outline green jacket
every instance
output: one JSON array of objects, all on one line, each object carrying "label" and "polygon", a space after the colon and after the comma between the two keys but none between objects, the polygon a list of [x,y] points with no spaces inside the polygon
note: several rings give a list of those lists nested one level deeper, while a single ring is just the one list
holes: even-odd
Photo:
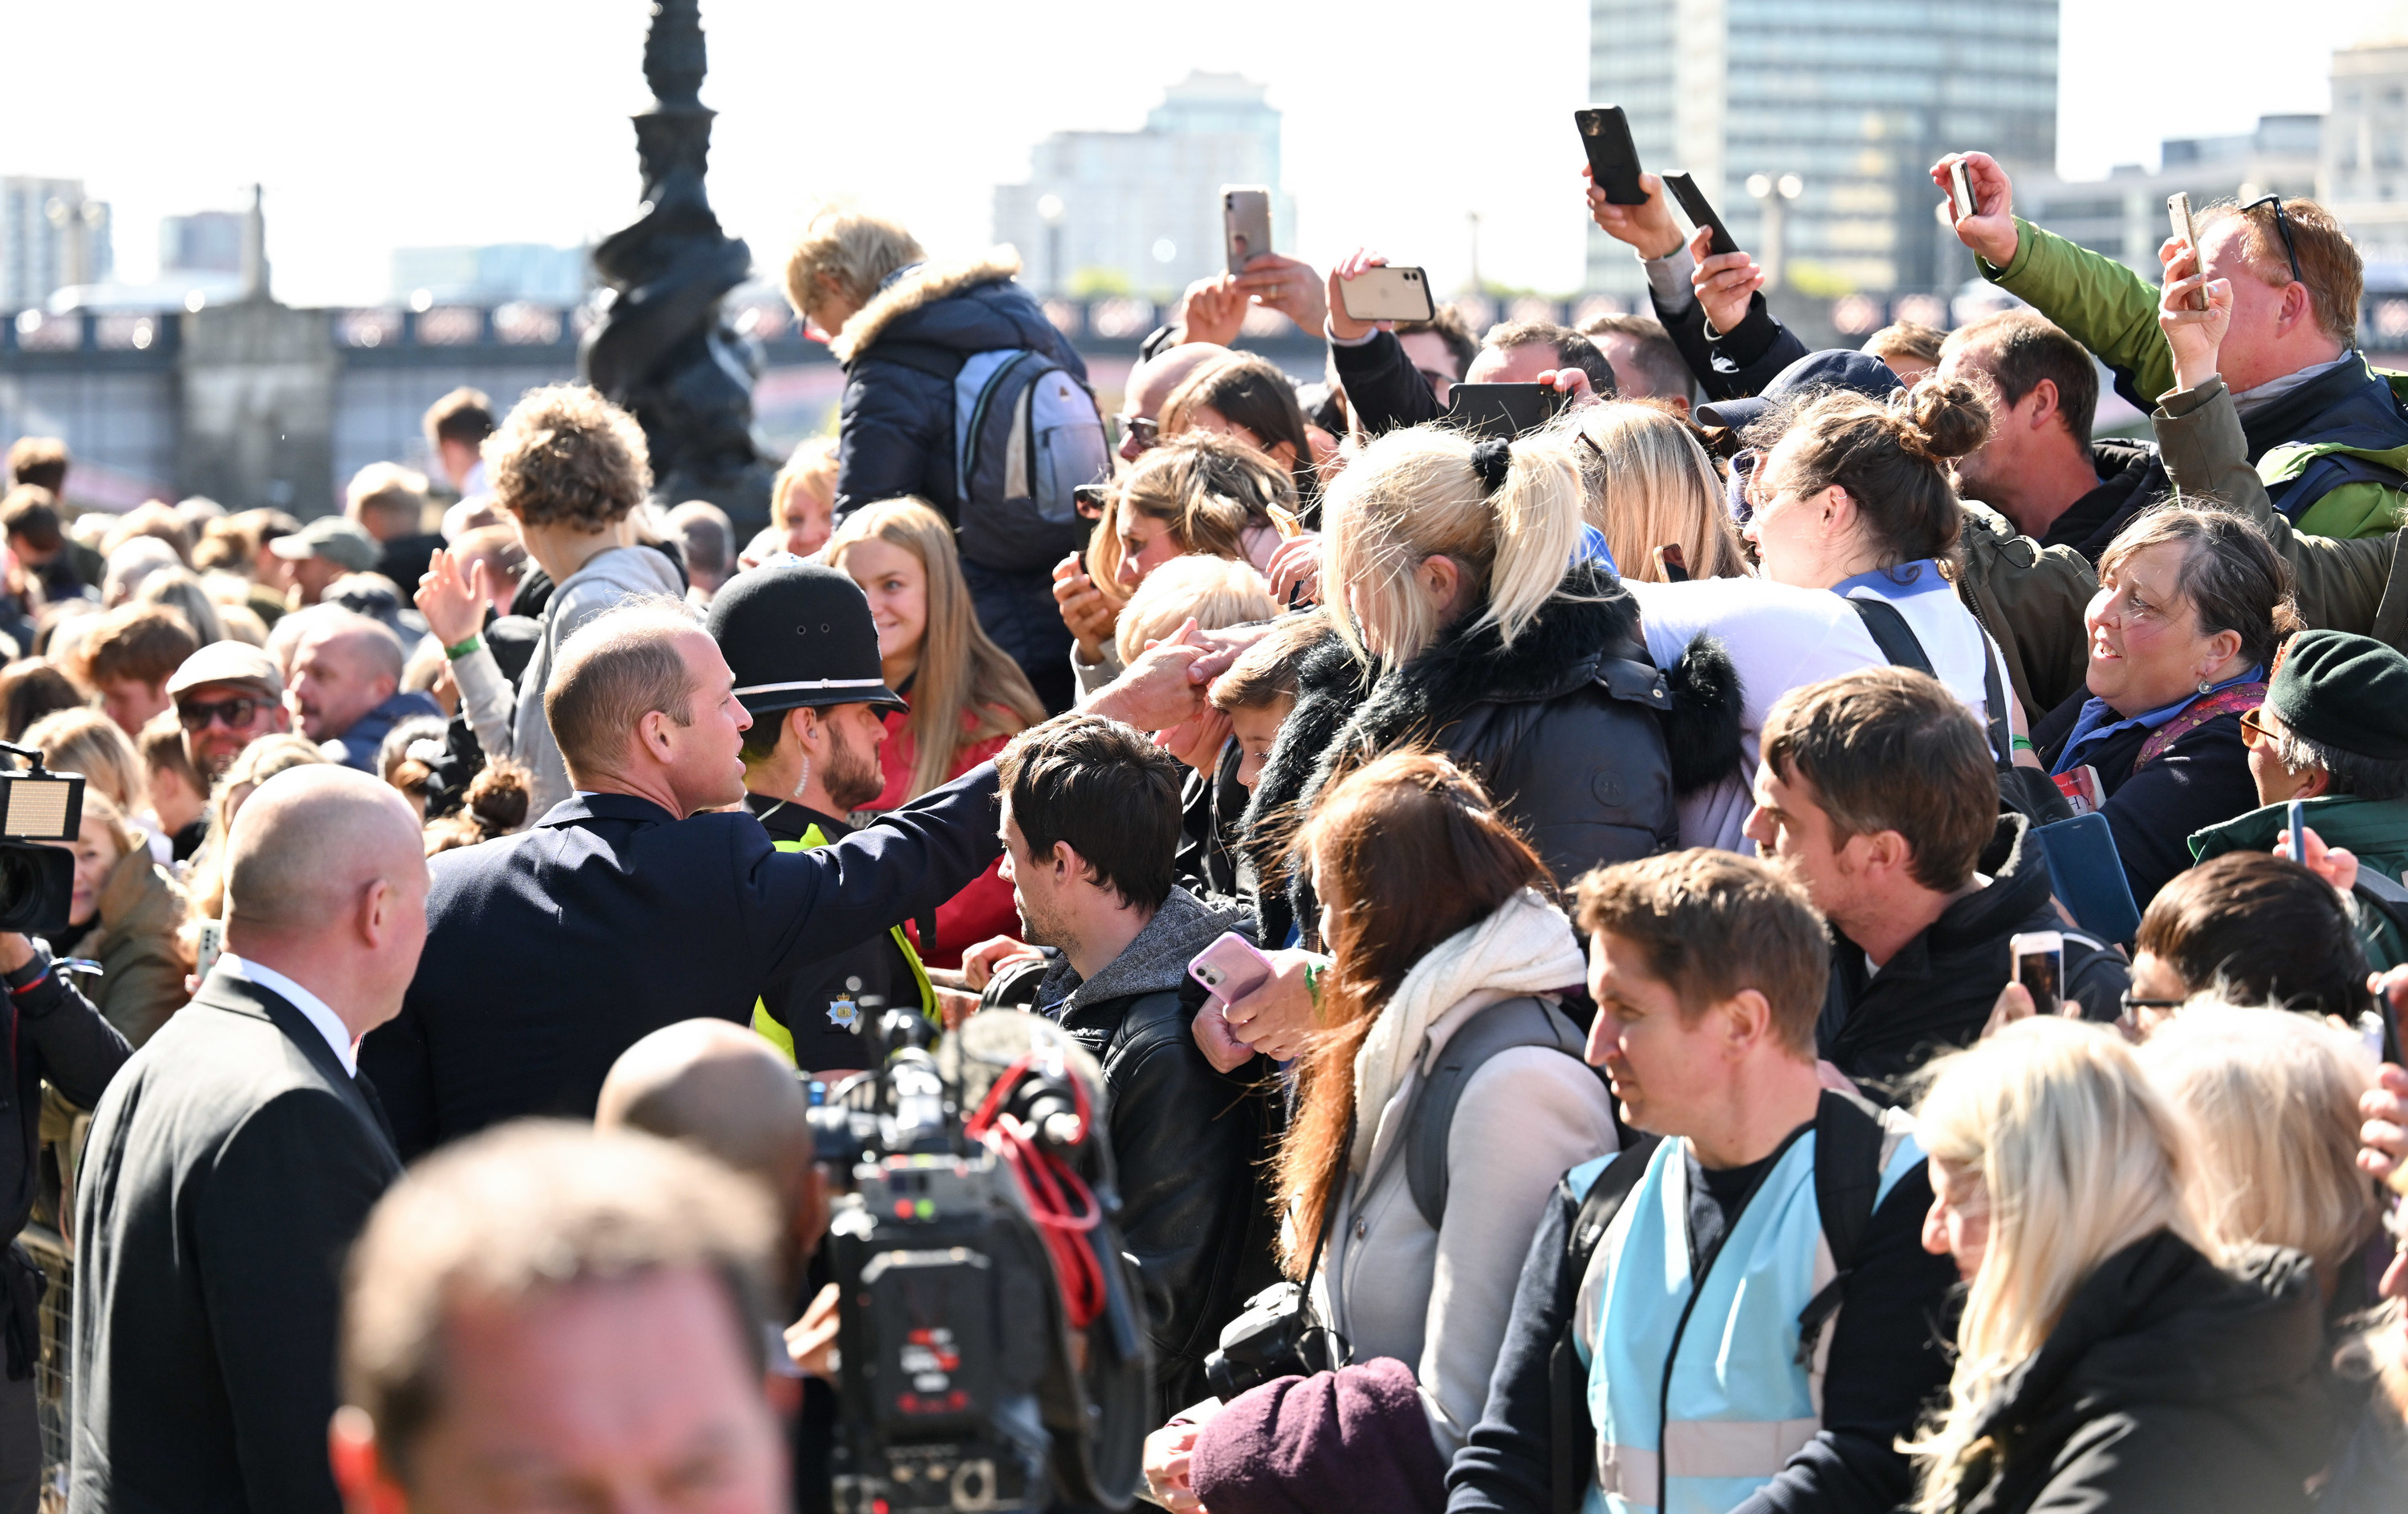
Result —
[{"label": "green jacket", "polygon": [[2213,498],[2251,516],[2291,567],[2299,613],[2309,627],[2364,634],[2408,652],[2408,563],[2400,552],[2401,533],[2357,540],[2341,540],[2303,533],[2273,509],[2262,478],[2245,461],[2246,441],[2230,397],[2220,377],[2193,389],[2167,392],[2151,418],[2165,467],[2179,497]]},{"label": "green jacket", "polygon": [[[2370,868],[2398,882],[2408,874],[2408,800],[2367,800],[2351,795],[2309,799],[2302,802],[2304,823],[2328,845],[2346,848],[2356,855],[2361,868]],[[2195,860],[2200,863],[2230,851],[2270,852],[2287,825],[2287,804],[2273,804],[2256,809],[2229,821],[2194,832],[2188,843]],[[2371,969],[2381,972],[2408,960],[2408,942],[2381,910],[2351,901]]]},{"label": "green jacket", "polygon": [[2084,612],[2098,584],[2091,564],[2071,546],[2043,547],[1989,507],[1966,499],[1964,527],[1959,542],[1959,597],[2000,646],[2014,693],[2032,724],[2086,685],[2087,653]]},{"label": "green jacket", "polygon": [[[2154,403],[2176,385],[2172,354],[2157,321],[2159,292],[2128,267],[2016,218],[2017,250],[2010,265],[2001,269],[1977,257],[1983,275],[2036,308],[2128,380],[2144,402]],[[2363,480],[2342,483],[2316,499],[2300,516],[2297,528],[2307,534],[2344,539],[2387,535],[2401,525],[2402,490],[2380,482]],[[2321,457],[2346,456],[2408,473],[2408,447],[2376,449],[2311,441],[2271,447],[2256,464],[2260,478],[2270,489],[2289,482]],[[2397,392],[2408,384],[2408,376],[2385,374]]]}]

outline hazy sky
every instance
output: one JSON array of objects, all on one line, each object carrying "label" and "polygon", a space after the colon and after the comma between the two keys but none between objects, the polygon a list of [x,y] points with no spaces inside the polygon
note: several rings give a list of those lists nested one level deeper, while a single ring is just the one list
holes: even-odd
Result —
[{"label": "hazy sky", "polygon": [[[773,270],[799,209],[815,194],[843,194],[900,215],[939,252],[974,250],[988,238],[993,185],[1025,178],[1030,143],[1060,128],[1129,129],[1188,68],[1235,70],[1268,83],[1285,119],[1285,175],[1299,212],[1279,245],[1323,261],[1360,241],[1428,267],[1441,288],[1464,276],[1469,210],[1484,216],[1483,266],[1491,280],[1563,291],[1580,282],[1584,228],[1570,110],[1586,101],[1586,0],[1509,0],[1504,4],[1230,0],[1177,6],[1095,0],[806,4],[799,0],[703,0],[712,65],[703,99],[718,110],[710,192],[724,222]],[[244,184],[265,184],[277,292],[296,304],[381,299],[394,246],[590,239],[631,219],[638,187],[628,114],[646,100],[638,65],[647,0],[217,0],[5,1],[0,7],[0,56],[10,60],[0,170],[77,177],[117,208],[120,277],[150,273],[160,214],[238,204]],[[2192,0],[2172,8],[2142,0],[2066,0],[2061,36],[2060,171],[2089,178],[2122,161],[2155,162],[2160,137],[2246,131],[2259,113],[2326,109],[2329,54],[2401,7],[2386,0]]]}]

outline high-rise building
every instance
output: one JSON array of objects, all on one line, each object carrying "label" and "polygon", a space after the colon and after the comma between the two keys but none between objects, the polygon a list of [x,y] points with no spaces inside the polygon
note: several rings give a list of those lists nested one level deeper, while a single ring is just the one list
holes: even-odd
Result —
[{"label": "high-rise building", "polygon": [[[1938,219],[1928,166],[1946,151],[1983,149],[2012,166],[2053,168],[2056,148],[2058,0],[1591,0],[1590,102],[1624,108],[1642,161],[1651,171],[1686,167],[1741,243],[1764,259],[1765,216],[1749,180],[1774,194],[1784,176],[1797,175],[1799,196],[1782,208],[1784,279],[1803,294],[1940,291],[1971,274],[1971,259]],[[1592,230],[1586,281],[1593,289],[1632,296],[1645,287],[1632,250]]]},{"label": "high-rise building", "polygon": [[82,180],[0,176],[0,311],[39,307],[62,287],[102,282],[114,271],[110,208],[107,202],[87,198]]},{"label": "high-rise building", "polygon": [[1195,72],[1168,89],[1140,132],[1059,132],[1032,148],[1029,181],[995,190],[995,238],[1020,250],[1025,281],[1038,290],[1168,296],[1225,267],[1219,190],[1224,183],[1263,184],[1271,188],[1273,247],[1286,252],[1295,246],[1294,204],[1281,187],[1281,114],[1265,101],[1266,88],[1232,74]]},{"label": "high-rise building", "polygon": [[2408,26],[2393,24],[2380,28],[2354,46],[2333,53],[2331,76],[2332,108],[2324,131],[2318,197],[2348,226],[2366,259],[2396,262],[2408,259]]},{"label": "high-rise building", "polygon": [[245,212],[231,210],[205,210],[183,215],[169,215],[161,219],[159,237],[159,267],[163,275],[179,272],[242,273]]}]

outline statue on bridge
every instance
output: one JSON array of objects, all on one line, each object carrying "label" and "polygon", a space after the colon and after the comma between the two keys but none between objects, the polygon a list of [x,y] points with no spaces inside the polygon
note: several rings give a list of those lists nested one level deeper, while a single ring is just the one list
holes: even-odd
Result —
[{"label": "statue on bridge", "polygon": [[745,242],[725,234],[708,202],[705,181],[712,112],[697,97],[707,66],[698,0],[654,0],[643,68],[655,100],[634,119],[643,181],[644,214],[595,249],[593,264],[613,297],[580,346],[580,368],[587,382],[635,415],[647,436],[658,499],[668,506],[698,497],[726,511],[742,541],[767,524],[774,461],[764,457],[752,437],[752,390],[758,360],[724,318],[721,300],[749,276],[752,258]]}]

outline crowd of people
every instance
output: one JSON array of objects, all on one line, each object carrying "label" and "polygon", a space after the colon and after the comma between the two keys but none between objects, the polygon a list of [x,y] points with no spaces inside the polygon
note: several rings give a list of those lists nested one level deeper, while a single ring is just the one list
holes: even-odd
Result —
[{"label": "crowd of people", "polygon": [[[12,1250],[0,1419],[0,1510],[33,1509],[44,1484],[34,1369],[47,1348],[70,1368],[68,1508],[829,1507],[838,1304],[819,1243],[845,1175],[814,1164],[807,1108],[876,1069],[886,1009],[941,1030],[1015,1006],[1054,1020],[1101,1068],[1114,1215],[1152,1362],[1142,1495],[1172,1510],[2371,1510],[2408,1508],[2408,591],[2400,556],[2408,385],[2359,353],[2360,254],[2313,200],[2214,206],[2142,276],[2014,216],[2009,175],[1975,151],[1933,166],[1973,191],[1955,231],[2014,308],[1946,332],[1891,326],[1856,351],[1811,351],[1770,314],[1754,259],[1682,231],[1653,175],[1638,206],[1586,189],[1586,212],[1641,262],[1653,311],[1560,325],[1356,322],[1342,296],[1377,252],[1320,270],[1273,252],[1190,289],[1144,350],[1077,500],[1000,491],[973,440],[975,384],[1022,384],[1019,414],[1094,411],[1082,364],[1000,255],[949,262],[865,210],[820,208],[787,265],[791,302],[848,372],[837,431],[796,451],[751,541],[710,501],[659,501],[637,420],[584,386],[445,396],[424,420],[445,484],[380,463],[319,520],[195,500],[68,517],[64,446],[26,438],[8,453],[0,737],[87,781],[64,928],[0,937],[13,1070],[13,1234],[41,1216],[75,1246],[72,1339],[43,1345],[40,1270]],[[1554,416],[1512,437],[1455,423],[1457,383],[1537,385]],[[1308,382],[1230,345],[1257,309],[1325,337],[1327,364]],[[1250,1377],[1242,1316],[1282,1284],[1306,1328]],[[2145,437],[2094,438],[2100,365],[2149,420]]]}]

